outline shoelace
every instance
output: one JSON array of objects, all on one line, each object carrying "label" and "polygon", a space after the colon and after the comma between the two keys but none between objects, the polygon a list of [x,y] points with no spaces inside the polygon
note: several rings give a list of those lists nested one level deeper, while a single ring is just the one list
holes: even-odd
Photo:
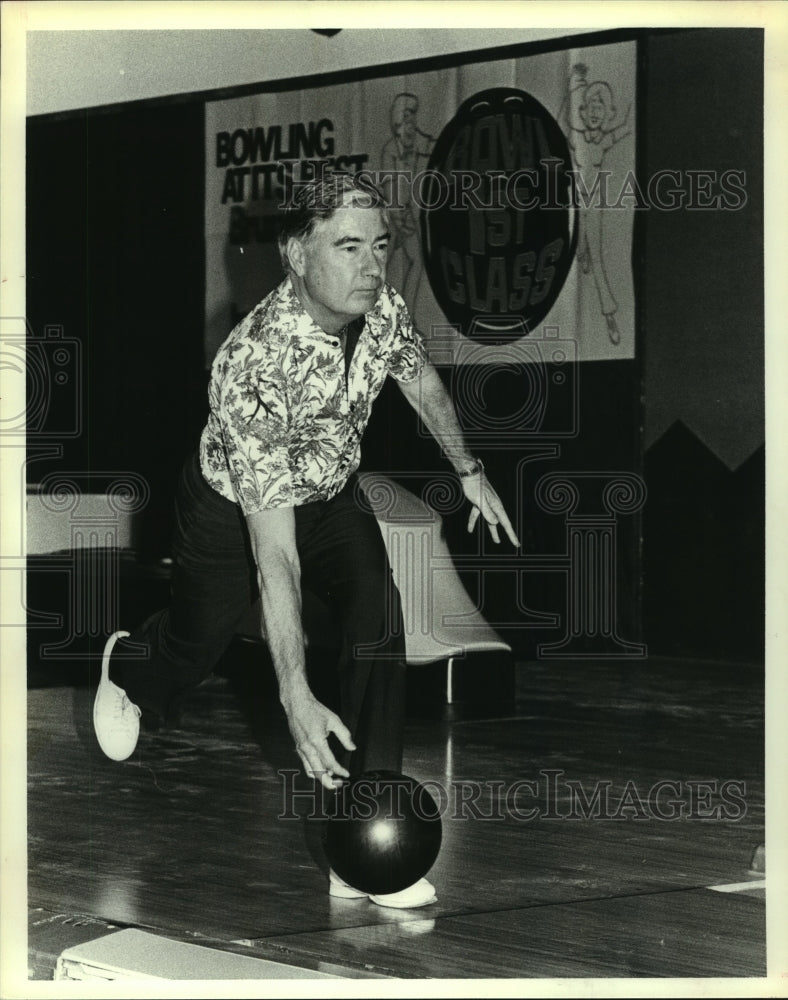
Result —
[{"label": "shoelace", "polygon": [[131,702],[124,693],[119,705],[119,712],[117,718],[121,724],[125,724],[127,719],[132,725],[133,723],[131,717],[126,714],[128,708],[131,708],[137,719],[141,717],[141,711],[135,704]]}]

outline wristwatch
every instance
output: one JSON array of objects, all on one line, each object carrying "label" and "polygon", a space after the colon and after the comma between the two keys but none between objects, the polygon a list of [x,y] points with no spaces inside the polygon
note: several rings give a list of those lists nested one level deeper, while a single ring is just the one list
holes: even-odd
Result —
[{"label": "wristwatch", "polygon": [[458,473],[459,478],[462,479],[484,472],[484,465],[480,458],[474,458],[474,463],[471,468]]}]

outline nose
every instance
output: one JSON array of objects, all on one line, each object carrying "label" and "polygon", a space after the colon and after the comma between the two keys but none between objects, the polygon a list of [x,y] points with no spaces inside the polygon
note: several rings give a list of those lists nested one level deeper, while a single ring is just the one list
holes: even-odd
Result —
[{"label": "nose", "polygon": [[366,276],[378,278],[383,274],[383,264],[381,260],[374,250],[370,249],[366,255],[363,264],[363,272]]}]

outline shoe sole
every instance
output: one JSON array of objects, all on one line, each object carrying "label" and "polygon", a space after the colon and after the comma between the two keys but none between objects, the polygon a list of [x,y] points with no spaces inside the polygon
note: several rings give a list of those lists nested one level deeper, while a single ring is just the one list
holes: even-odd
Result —
[{"label": "shoe sole", "polygon": [[388,901],[384,901],[381,897],[369,896],[370,901],[378,905],[386,908],[405,909],[412,909],[427,906],[437,902],[437,894],[430,898],[421,902],[411,903],[396,903]]},{"label": "shoe sole", "polygon": [[124,761],[130,758],[133,754],[136,748],[138,740],[129,753],[121,756],[111,752],[106,748],[99,735],[97,723],[97,706],[94,700],[93,717],[93,723],[94,733],[100,748],[106,757],[111,760],[118,762]]},{"label": "shoe sole", "polygon": [[101,750],[108,759],[119,762],[129,759],[134,753],[138,740],[129,753],[122,756],[118,756],[108,751],[99,735],[99,729],[97,722],[98,705],[102,684],[111,682],[108,675],[109,665],[109,658],[112,650],[118,639],[128,637],[130,633],[125,631],[119,631],[112,634],[108,639],[102,655],[101,677],[94,701],[92,714],[94,733]]},{"label": "shoe sole", "polygon": [[329,890],[329,895],[333,898],[352,900],[368,899],[374,904],[388,908],[407,909],[423,907],[437,902],[437,895],[433,894],[431,898],[412,903],[400,902],[394,902],[385,895],[367,894],[350,886],[341,885],[330,881]]},{"label": "shoe sole", "polygon": [[354,900],[360,899],[369,898],[367,894],[357,890],[353,890],[350,886],[346,889],[340,887],[336,887],[332,885],[329,889],[329,895],[334,898]]}]

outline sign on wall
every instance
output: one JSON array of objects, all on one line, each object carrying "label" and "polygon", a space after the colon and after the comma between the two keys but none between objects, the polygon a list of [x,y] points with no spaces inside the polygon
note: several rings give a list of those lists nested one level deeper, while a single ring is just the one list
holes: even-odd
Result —
[{"label": "sign on wall", "polygon": [[392,236],[388,280],[401,292],[435,362],[461,364],[500,358],[500,344],[517,353],[544,337],[571,344],[578,360],[634,357],[634,299],[631,260],[633,220],[640,196],[635,175],[635,44],[631,42],[463,65],[458,67],[209,102],[206,106],[206,364],[235,324],[284,278],[276,245],[278,211],[293,184],[329,169],[369,173],[388,195]]}]

